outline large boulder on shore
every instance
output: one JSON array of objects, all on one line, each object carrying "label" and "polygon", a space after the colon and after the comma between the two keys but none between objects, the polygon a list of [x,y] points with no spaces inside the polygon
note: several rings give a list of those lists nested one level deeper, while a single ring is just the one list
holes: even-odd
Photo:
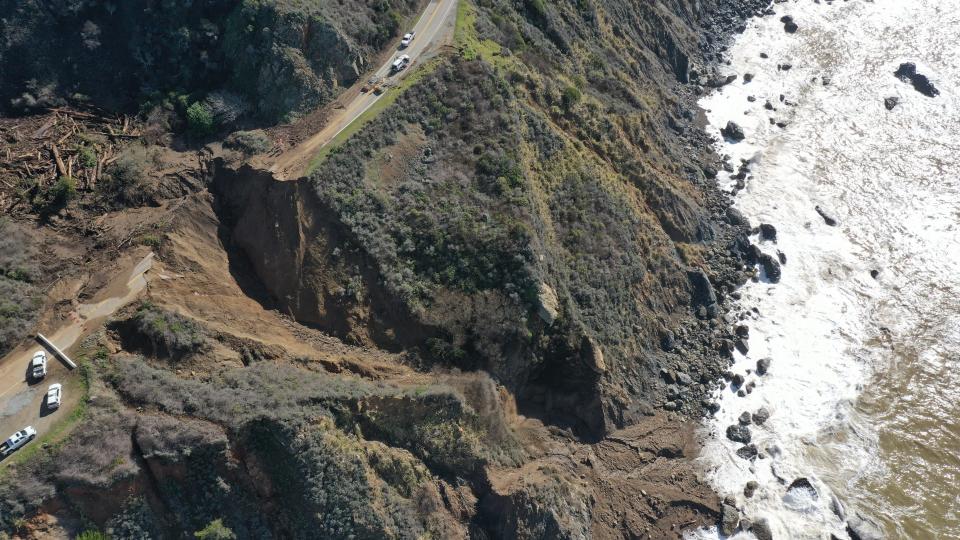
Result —
[{"label": "large boulder on shore", "polygon": [[740,442],[745,444],[751,442],[751,434],[749,428],[743,425],[734,424],[729,426],[726,431],[727,438],[735,442]]},{"label": "large boulder on shore", "polygon": [[740,522],[739,512],[735,507],[728,504],[722,504],[721,510],[720,531],[724,536],[731,536],[736,530]]},{"label": "large boulder on shore", "polygon": [[769,254],[764,253],[760,255],[759,260],[760,264],[762,267],[765,275],[771,283],[777,283],[780,281],[782,273],[781,266],[778,260]]}]

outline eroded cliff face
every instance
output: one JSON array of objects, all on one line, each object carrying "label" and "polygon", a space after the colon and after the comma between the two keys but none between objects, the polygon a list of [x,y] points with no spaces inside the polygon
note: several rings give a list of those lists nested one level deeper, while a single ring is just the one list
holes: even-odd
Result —
[{"label": "eroded cliff face", "polygon": [[460,54],[445,61],[307,178],[282,184],[248,167],[237,170],[218,164],[213,187],[234,242],[247,254],[280,310],[356,343],[414,352],[420,364],[488,371],[516,395],[521,411],[592,439],[632,423],[659,406],[695,414],[725,367],[721,357],[732,338],[710,324],[726,291],[740,281],[742,230],[725,222],[725,201],[712,187],[708,141],[694,121],[691,64],[704,61],[698,38],[709,15],[701,3],[649,3],[638,7],[619,2],[529,4],[520,9],[496,2],[478,9],[474,33],[489,39],[474,50],[468,37]]}]

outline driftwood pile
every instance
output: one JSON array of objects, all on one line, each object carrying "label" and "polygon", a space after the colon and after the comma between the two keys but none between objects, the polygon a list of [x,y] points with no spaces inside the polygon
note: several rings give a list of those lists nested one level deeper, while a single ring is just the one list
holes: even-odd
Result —
[{"label": "driftwood pile", "polygon": [[[103,176],[105,168],[115,161],[123,144],[142,135],[127,116],[119,116],[93,111],[82,111],[58,107],[40,115],[20,118],[0,118],[0,208],[8,214],[35,193],[46,189],[60,178],[70,178],[78,191],[92,191]],[[81,158],[81,150],[95,157],[95,164]]]}]

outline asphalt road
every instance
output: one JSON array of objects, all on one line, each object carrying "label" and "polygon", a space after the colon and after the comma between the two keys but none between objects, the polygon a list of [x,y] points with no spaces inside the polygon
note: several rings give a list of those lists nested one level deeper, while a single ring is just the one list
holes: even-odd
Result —
[{"label": "asphalt road", "polygon": [[[415,39],[411,45],[405,49],[400,49],[372,74],[357,83],[360,87],[372,76],[383,78],[384,82],[396,82],[406,76],[416,68],[418,63],[429,57],[454,31],[457,6],[457,0],[434,0],[428,4],[420,18],[412,30],[417,33]],[[360,92],[341,108],[336,110],[322,130],[303,142],[280,155],[270,168],[278,179],[296,179],[305,173],[313,157],[355,120],[386,94],[376,95],[372,92],[364,93]],[[395,75],[390,76],[390,66],[400,54],[410,55],[411,62],[407,69]]]},{"label": "asphalt road", "polygon": [[[39,342],[30,341],[13,350],[0,361],[0,440],[4,440],[17,431],[29,425],[36,427],[38,439],[46,433],[63,417],[70,414],[81,398],[82,388],[78,373],[69,369],[51,350],[47,350],[48,372],[45,378],[40,381],[34,381],[28,377],[28,366],[35,352],[44,348]],[[129,266],[98,292],[90,303],[78,305],[67,320],[49,333],[44,333],[55,345],[69,355],[75,352],[83,338],[97,330],[110,315],[139,296],[147,284],[145,274],[152,267],[153,257],[152,253],[134,265]],[[49,410],[46,406],[46,394],[49,384],[62,383],[64,388],[61,407],[57,410]],[[0,467],[8,462],[10,458],[0,461]],[[37,444],[36,440],[28,444]]]}]

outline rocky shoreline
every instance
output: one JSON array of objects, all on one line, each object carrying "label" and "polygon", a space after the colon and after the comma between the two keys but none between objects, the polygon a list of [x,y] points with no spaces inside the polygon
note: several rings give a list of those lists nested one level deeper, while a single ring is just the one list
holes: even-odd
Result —
[{"label": "rocky shoreline", "polygon": [[[750,329],[746,312],[735,313],[730,301],[741,299],[738,289],[750,280],[774,284],[780,282],[788,256],[776,247],[777,229],[774,224],[764,223],[751,227],[749,219],[733,206],[737,193],[746,187],[753,163],[744,159],[736,165],[728,156],[723,156],[703,169],[707,178],[715,178],[722,169],[734,183],[729,193],[722,190],[717,182],[703,188],[714,204],[711,208],[716,219],[726,224],[718,238],[725,239],[716,245],[709,258],[710,282],[716,291],[705,290],[704,295],[717,298],[716,314],[720,321],[711,331],[701,324],[703,341],[722,344],[718,349],[722,358],[733,364],[733,350],[745,355],[749,350]],[[785,489],[785,496],[814,500],[821,499],[845,527],[846,538],[877,540],[885,537],[877,521],[845,505],[832,493],[824,493],[806,476],[786,476],[776,478]],[[760,447],[750,430],[763,426],[772,414],[765,406],[752,410],[742,410],[734,422],[722,428],[719,436],[739,445],[735,453],[738,458],[751,462],[781,455],[782,451],[777,445]],[[722,498],[718,530],[725,538],[742,530],[762,540],[775,538],[772,528],[766,518],[752,519],[733,495]],[[764,356],[746,369],[747,376],[725,370],[720,388],[733,390],[740,398],[750,394],[768,373],[774,360]],[[699,77],[701,85],[693,90],[698,97],[710,89],[720,88],[741,78],[748,84],[754,77],[752,73],[724,74],[723,46],[714,51],[708,73]],[[914,63],[902,63],[893,75],[926,97],[935,97],[940,93],[926,75],[918,73]],[[772,5],[752,12],[751,16],[777,17],[788,35],[801,29],[792,16],[778,14]],[[747,139],[744,130],[731,119],[718,132],[728,143],[735,144]],[[818,205],[812,208],[827,227],[836,227],[840,222],[831,209]],[[743,483],[742,497],[750,500],[761,486],[755,480]],[[789,97],[781,94],[776,105],[767,100],[764,108],[771,112],[782,106],[794,106]],[[899,97],[886,97],[883,102],[889,112],[899,104]],[[704,402],[707,414],[718,412],[720,405],[713,402]],[[785,130],[789,123],[771,118],[769,123]],[[777,63],[777,71],[786,71],[792,68],[791,63]],[[817,84],[830,85],[830,78],[825,76]],[[765,254],[750,238],[767,248]],[[875,280],[880,271],[871,269],[870,274]],[[752,103],[760,99],[751,95],[746,100]],[[760,58],[769,58],[765,51]],[[839,539],[835,533],[828,538]],[[753,308],[754,316],[761,313]]]}]

